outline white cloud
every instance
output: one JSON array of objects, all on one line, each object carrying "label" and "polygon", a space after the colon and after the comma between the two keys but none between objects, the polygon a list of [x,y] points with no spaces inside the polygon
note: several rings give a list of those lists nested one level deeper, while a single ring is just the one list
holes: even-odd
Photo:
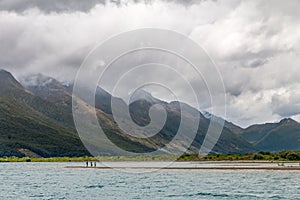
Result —
[{"label": "white cloud", "polygon": [[[270,121],[276,121],[283,117],[289,117],[299,113],[299,105],[300,97],[298,96],[295,88],[299,88],[300,82],[299,64],[300,42],[300,21],[298,15],[295,11],[295,6],[300,4],[296,1],[291,1],[291,4],[280,1],[272,1],[272,4],[264,1],[243,1],[238,8],[233,11],[228,15],[212,24],[196,27],[190,36],[200,42],[207,50],[219,66],[223,76],[228,95],[228,116],[229,120],[244,126],[255,123]],[[275,99],[278,104],[275,106]]]},{"label": "white cloud", "polygon": [[103,4],[98,1],[85,5],[73,2],[71,7],[68,11],[69,1],[42,4],[34,0],[23,2],[16,0],[12,1],[0,1],[0,45],[0,66],[20,76],[30,73],[43,73],[61,80],[72,80],[87,53],[98,43],[108,38],[112,35],[129,30],[147,27],[170,29],[188,35],[197,42],[204,47],[219,67],[224,80],[228,98],[228,119],[244,126],[254,123],[278,120],[283,117],[294,116],[299,116],[299,95],[300,75],[299,71],[300,57],[300,15],[298,11],[300,2],[296,0],[291,0],[287,2],[275,0],[271,3],[263,0],[245,1],[202,1],[198,3],[187,4],[182,1],[152,1],[152,3],[134,3],[130,1],[125,5],[118,5],[110,3]]}]

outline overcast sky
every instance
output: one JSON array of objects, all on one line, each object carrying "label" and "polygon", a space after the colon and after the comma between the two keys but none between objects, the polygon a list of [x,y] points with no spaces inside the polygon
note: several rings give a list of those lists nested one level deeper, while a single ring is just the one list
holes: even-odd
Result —
[{"label": "overcast sky", "polygon": [[89,52],[100,42],[105,40],[111,36],[122,32],[147,27],[167,29],[173,30],[188,36],[204,48],[219,68],[225,85],[227,101],[227,112],[226,119],[244,127],[255,123],[274,122],[286,117],[292,117],[300,122],[300,1],[296,0],[283,1],[279,0],[259,0],[247,1],[231,0],[215,1],[203,0],[196,1],[191,0],[123,1],[107,2],[103,0],[84,1],[80,0],[0,0],[0,67],[10,71],[19,78],[28,74],[43,73],[63,81],[72,81],[79,67]]}]

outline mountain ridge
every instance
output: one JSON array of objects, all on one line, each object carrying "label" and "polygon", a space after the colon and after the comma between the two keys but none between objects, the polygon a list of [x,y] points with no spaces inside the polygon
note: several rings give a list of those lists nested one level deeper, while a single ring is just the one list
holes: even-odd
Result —
[{"label": "mountain ridge", "polygon": [[[1,107],[0,124],[1,122],[0,131],[0,156],[6,156],[10,155],[23,156],[25,151],[19,149],[26,149],[37,155],[44,157],[51,156],[80,155],[87,155],[89,154],[81,142],[76,131],[72,117],[72,97],[76,98],[72,92],[72,84],[68,85],[63,84],[53,78],[38,74],[36,78],[39,80],[36,84],[21,84],[8,72],[4,70],[0,70],[0,91],[10,91],[0,93]],[[113,96],[103,89],[99,87],[96,91],[95,100],[95,105],[99,122],[104,129],[109,140],[123,148],[129,151],[146,152],[151,152],[169,143],[175,136],[181,117],[192,120],[194,115],[200,115],[201,120],[194,140],[190,146],[188,152],[198,153],[205,136],[210,120],[206,117],[198,110],[186,104],[176,101],[168,103],[160,100],[145,91],[136,95],[128,105],[122,99]],[[290,148],[295,149],[300,149],[300,138],[298,139],[300,131],[299,123],[291,119],[282,119],[279,123],[275,123],[262,125],[253,125],[244,129],[230,122],[226,121],[220,138],[211,153],[241,153],[265,150],[273,151],[286,149]],[[162,130],[154,136],[146,139],[142,139],[130,136],[120,129],[116,124],[113,117],[110,103],[112,99],[117,102],[118,109],[126,109],[129,105],[130,117],[138,125],[144,126],[150,123],[149,112],[150,107],[156,104],[161,105],[167,112],[167,120]],[[39,135],[45,135],[44,140],[38,140],[39,142],[44,143],[47,148],[40,144],[21,141],[14,138],[22,135],[22,129],[29,130],[25,133],[30,135],[30,138]],[[103,155],[113,155],[118,154],[112,147],[108,145],[103,141],[99,147],[94,147]],[[178,151],[188,144],[182,142],[173,147],[174,152]],[[184,106],[188,111],[188,115],[180,116],[180,106]],[[20,123],[14,124],[16,119],[11,116],[19,116],[18,120],[25,120],[28,125]],[[65,141],[59,142],[53,133],[55,132],[58,137],[65,137]],[[34,130],[35,126],[40,127],[41,134]],[[19,111],[13,107],[17,108],[22,107],[27,109]],[[6,132],[11,132],[14,130],[13,138]],[[46,126],[40,126],[43,119]],[[86,101],[78,99],[82,105]],[[279,138],[286,142],[280,142],[275,138]],[[123,118],[124,123],[131,119]],[[285,132],[285,139],[280,133]],[[138,133],[136,129],[130,131]],[[87,142],[93,143],[93,139]],[[59,143],[55,146],[54,141]],[[68,138],[73,142],[68,142]],[[73,153],[68,152],[70,149]],[[65,148],[67,146],[69,150]]]}]

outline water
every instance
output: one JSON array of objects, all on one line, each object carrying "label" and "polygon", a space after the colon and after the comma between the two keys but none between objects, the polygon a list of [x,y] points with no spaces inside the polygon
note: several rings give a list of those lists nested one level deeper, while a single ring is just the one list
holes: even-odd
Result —
[{"label": "water", "polygon": [[251,170],[158,170],[146,173],[141,170],[137,170],[126,172],[114,169],[82,169],[63,168],[68,165],[84,165],[84,163],[0,163],[0,199],[108,199],[214,199],[290,199],[296,200],[300,198],[300,171],[273,171]]}]

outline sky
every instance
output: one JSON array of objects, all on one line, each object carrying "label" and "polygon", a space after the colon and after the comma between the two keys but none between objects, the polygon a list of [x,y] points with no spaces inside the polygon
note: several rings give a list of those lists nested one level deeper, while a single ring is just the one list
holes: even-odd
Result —
[{"label": "sky", "polygon": [[[140,1],[136,0],[118,1],[93,0],[89,1],[75,0],[0,0],[0,67],[11,72],[19,79],[30,74],[41,73],[66,82],[73,81],[80,66],[88,54],[98,44],[119,33],[146,27],[172,30],[187,36],[203,48],[216,65],[222,77],[224,83],[226,99],[226,115],[219,114],[230,121],[244,127],[257,123],[276,122],[288,116],[300,122],[300,14],[299,10],[300,1],[264,0],[243,1],[235,0],[187,0],[148,0]],[[165,95],[165,91],[154,90],[155,96],[169,100]],[[175,86],[182,94],[188,96],[180,85]],[[162,78],[168,79],[169,74],[161,73]],[[186,69],[185,73],[189,76],[190,71]],[[204,106],[205,110],[209,110],[209,106]],[[127,59],[127,65],[131,61]]]}]

